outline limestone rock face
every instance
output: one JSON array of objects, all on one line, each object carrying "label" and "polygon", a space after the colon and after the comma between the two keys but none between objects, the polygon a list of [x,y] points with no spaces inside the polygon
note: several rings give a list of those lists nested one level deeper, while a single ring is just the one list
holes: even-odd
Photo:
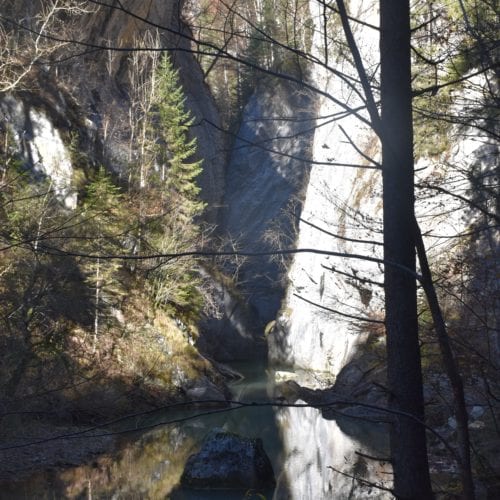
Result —
[{"label": "limestone rock face", "polygon": [[68,209],[76,208],[77,198],[76,193],[72,186],[73,169],[69,150],[63,142],[60,131],[55,127],[52,118],[42,109],[37,109],[8,93],[0,101],[0,118],[10,124],[9,128],[11,132],[14,142],[24,161],[32,167],[36,175],[50,179],[51,188]]},{"label": "limestone rock face", "polygon": [[[369,159],[380,161],[380,145],[371,128],[352,114],[337,120],[329,120],[345,111],[341,105],[326,97],[318,101],[318,118],[311,145],[312,166],[295,247],[337,253],[333,255],[305,252],[295,255],[289,269],[287,294],[269,338],[269,358],[280,366],[290,366],[337,375],[352,360],[354,353],[368,340],[368,332],[383,334],[384,305],[383,300],[383,217],[381,173]],[[444,278],[458,297],[464,292],[462,283],[470,281],[469,291],[482,299],[481,311],[499,309],[488,297],[498,296],[499,282],[493,278],[498,271],[499,232],[491,226],[492,218],[485,217],[485,198],[498,178],[498,145],[492,134],[478,128],[455,125],[448,130],[449,146],[438,156],[421,156],[415,167],[416,197],[415,212],[423,234],[433,273]],[[311,72],[311,79],[316,87],[353,109],[364,105],[348,84],[322,68],[316,67]],[[457,103],[469,103],[468,113],[481,115],[488,78],[477,76],[470,80],[469,89],[457,91]],[[354,26],[356,42],[367,67],[377,67],[378,32],[365,26]],[[353,0],[349,3],[350,13],[374,25],[378,22],[377,3],[370,0]],[[313,41],[313,51],[321,48],[322,17],[319,2],[311,2],[311,16],[317,27]],[[500,336],[491,330],[487,344],[496,353],[500,352]],[[486,256],[476,266],[477,280],[467,271],[468,263],[479,255]],[[357,79],[354,69],[345,63],[341,71]],[[495,202],[493,196],[486,211],[494,210]],[[466,199],[480,201],[474,208]],[[464,237],[472,233],[473,244]],[[457,300],[454,307],[461,308]],[[366,112],[359,113],[366,119]]]},{"label": "limestone rock face", "polygon": [[[227,170],[221,231],[228,235],[237,247],[249,252],[268,252],[280,247],[291,247],[295,239],[292,228],[300,212],[298,199],[308,178],[309,166],[310,130],[314,121],[312,115],[314,104],[311,97],[290,85],[281,84],[271,87],[264,85],[258,87],[245,108],[237,138],[231,152]],[[262,327],[276,316],[283,294],[283,287],[280,281],[280,264],[277,259],[265,258],[251,258],[242,264],[240,271],[241,292],[256,311],[256,319]]]},{"label": "limestone rock face", "polygon": [[[271,252],[279,248],[292,248],[295,239],[294,228],[300,214],[301,193],[308,179],[309,167],[308,163],[313,117],[314,103],[310,96],[289,84],[259,85],[244,108],[239,130],[229,156],[224,183],[225,188],[218,232],[227,243],[227,250],[241,249],[245,252]],[[214,298],[222,312],[221,316],[204,318],[201,327],[203,334],[198,345],[205,354],[220,361],[265,357],[267,348],[264,333],[265,325],[275,318],[284,295],[283,273],[285,261],[269,256],[262,256],[229,263],[224,269],[237,278],[238,284],[229,289],[215,279],[213,284]]]},{"label": "limestone rock face", "polygon": [[181,480],[182,486],[197,489],[262,489],[273,488],[275,484],[274,473],[270,461],[263,448],[262,440],[247,438],[218,429],[214,429],[206,438],[200,451],[188,459]]},{"label": "limestone rock face", "polygon": [[[382,282],[381,264],[353,258],[304,252],[295,255],[289,270],[287,295],[273,331],[269,337],[270,358],[279,365],[299,367],[335,375],[347,364],[359,345],[366,340],[366,324],[362,319],[379,320],[381,316],[383,288],[374,283]],[[296,247],[302,249],[314,249],[348,255],[364,255],[381,258],[382,250],[381,175],[351,144],[356,144],[365,155],[377,159],[378,143],[370,127],[351,114],[340,120],[329,119],[345,110],[331,99],[322,97],[318,103],[317,120],[311,144],[311,156],[314,161],[306,191]],[[346,83],[320,68],[315,68],[310,75],[314,85],[353,109],[360,105],[359,98]],[[362,55],[372,54],[378,34],[373,30],[356,27],[357,42]],[[376,23],[377,13],[373,3],[368,0],[357,0],[349,4],[353,13],[363,12],[369,22]],[[311,1],[311,14],[314,22],[319,23],[313,41],[313,51],[322,47],[319,4]],[[355,70],[346,65],[342,70],[356,76]]]}]

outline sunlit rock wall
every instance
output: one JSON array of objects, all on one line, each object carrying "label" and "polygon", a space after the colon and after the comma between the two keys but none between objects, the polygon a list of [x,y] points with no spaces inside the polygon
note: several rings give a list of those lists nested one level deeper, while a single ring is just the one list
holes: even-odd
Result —
[{"label": "sunlit rock wall", "polygon": [[[383,332],[382,325],[365,320],[383,321],[383,267],[378,263],[364,261],[351,254],[382,258],[382,208],[380,171],[332,165],[341,163],[371,165],[367,158],[379,159],[379,143],[369,127],[333,100],[338,100],[355,110],[364,103],[347,83],[320,66],[313,69],[312,84],[334,98],[322,98],[312,149],[314,162],[331,162],[330,166],[313,164],[300,225],[297,247],[303,249],[317,249],[347,254],[343,256],[328,256],[302,252],[294,258],[288,275],[290,282],[285,303],[269,338],[271,358],[277,363],[337,374],[350,360],[358,345],[365,340],[367,331]],[[466,288],[475,314],[488,320],[482,327],[476,326],[479,333],[487,331],[490,338],[482,341],[485,346],[490,342],[496,352],[500,350],[496,321],[498,306],[491,297],[498,296],[498,274],[499,238],[495,223],[498,219],[498,202],[493,190],[498,178],[498,144],[487,120],[492,79],[475,76],[465,87],[454,90],[455,111],[479,127],[452,125],[447,133],[448,147],[441,155],[419,159],[416,164],[416,212],[435,275],[461,296]],[[350,23],[368,74],[377,76],[378,32],[370,27]],[[349,3],[351,15],[373,25],[378,23],[377,4],[371,0],[357,0]],[[322,14],[317,2],[311,2],[310,7],[316,29],[314,45],[318,57],[324,58]],[[454,297],[440,289],[444,308],[459,311],[463,306],[458,295]],[[330,63],[345,74],[357,78],[356,73],[347,61],[330,56]],[[332,40],[344,38],[338,28],[328,27]],[[464,311],[463,324],[471,323]],[[471,260],[479,261],[472,270]],[[360,116],[368,118],[361,109]]]},{"label": "sunlit rock wall", "polygon": [[[360,98],[345,82],[321,67],[313,67],[312,85],[334,97],[321,99],[312,147],[313,164],[307,189],[297,245],[298,249],[315,249],[381,258],[381,176],[378,170],[341,165],[346,164],[368,167],[372,165],[355,150],[354,144],[365,154],[376,159],[379,144],[368,126],[335,101],[340,101],[353,110],[362,104]],[[289,285],[286,303],[269,338],[271,358],[278,363],[336,374],[349,361],[355,346],[365,338],[366,326],[372,324],[361,319],[380,320],[382,288],[372,282],[381,283],[381,265],[356,258],[320,255],[313,253],[301,253],[295,256],[289,274]],[[376,61],[377,31],[357,25],[355,34],[360,50],[373,63],[366,68],[370,75],[375,69]],[[318,57],[322,57],[323,49],[322,11],[317,2],[311,2],[310,7],[316,29],[313,43]],[[376,24],[376,10],[370,9],[372,2],[359,0],[350,3],[353,16],[362,13],[364,20]],[[354,69],[344,62],[339,62],[337,69],[354,76]],[[366,119],[366,113],[359,111],[360,115]]]},{"label": "sunlit rock wall", "polygon": [[6,95],[0,102],[1,121],[7,125],[15,146],[21,154],[22,159],[33,168],[36,174],[48,180],[48,185],[61,200],[67,208],[75,209],[77,201],[77,195],[72,186],[73,171],[70,154],[61,137],[59,130],[54,126],[53,122],[43,109],[37,109],[10,95]]},{"label": "sunlit rock wall", "polygon": [[449,114],[460,117],[465,123],[452,125],[447,134],[448,148],[438,156],[431,158],[420,158],[416,165],[416,214],[421,227],[443,309],[451,331],[455,330],[454,326],[458,321],[461,338],[467,342],[470,348],[477,351],[494,366],[498,366],[498,357],[500,353],[500,337],[498,321],[500,314],[500,280],[500,234],[498,227],[500,212],[498,189],[500,149],[497,138],[500,131],[498,120],[493,119],[489,110],[495,106],[497,87],[494,74],[486,74],[470,77],[464,86],[453,91],[453,106]]}]

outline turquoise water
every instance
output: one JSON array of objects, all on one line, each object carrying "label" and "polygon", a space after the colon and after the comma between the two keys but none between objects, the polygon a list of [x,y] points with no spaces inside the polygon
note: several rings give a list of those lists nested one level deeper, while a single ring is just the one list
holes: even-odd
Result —
[{"label": "turquoise water", "polygon": [[[0,498],[53,499],[65,498],[86,499],[156,499],[171,498],[175,500],[232,500],[247,498],[264,498],[310,500],[356,498],[390,498],[374,487],[364,487],[350,476],[361,476],[372,483],[391,479],[388,464],[372,463],[363,458],[363,454],[380,456],[386,453],[385,429],[379,425],[351,420],[336,421],[323,418],[320,411],[313,408],[278,408],[257,406],[224,412],[208,413],[216,410],[164,411],[147,418],[138,418],[131,424],[136,428],[153,425],[159,426],[149,431],[122,436],[116,450],[85,465],[48,472],[17,484],[0,494]],[[249,437],[260,437],[275,471],[277,486],[275,490],[262,492],[190,491],[179,488],[179,480],[185,463],[190,454],[196,452],[205,436],[214,426]],[[233,367],[246,377],[230,385],[235,400],[248,401],[265,401],[272,397],[273,388],[262,367],[245,364]],[[166,425],[158,425],[166,421],[190,416],[195,417],[182,423]]]}]

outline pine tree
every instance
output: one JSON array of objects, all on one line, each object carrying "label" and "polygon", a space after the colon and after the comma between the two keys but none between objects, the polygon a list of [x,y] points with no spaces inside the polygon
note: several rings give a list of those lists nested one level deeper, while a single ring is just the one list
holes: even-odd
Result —
[{"label": "pine tree", "polygon": [[[196,185],[196,179],[202,170],[202,161],[193,160],[196,150],[196,139],[189,139],[188,134],[193,118],[185,106],[185,97],[180,83],[178,71],[174,68],[167,54],[159,65],[156,76],[157,87],[155,112],[151,118],[160,131],[156,149],[159,175],[159,188],[162,200],[159,216],[150,220],[148,242],[158,253],[170,253],[186,251],[196,247],[200,233],[200,228],[196,220],[203,212],[206,204],[199,199],[200,188]],[[173,306],[177,312],[182,311],[188,316],[196,315],[201,305],[201,296],[198,290],[199,281],[191,259],[182,259],[174,262],[162,263],[150,274],[151,289],[156,306],[167,307]]]},{"label": "pine tree", "polygon": [[157,77],[158,84],[157,99],[157,120],[160,130],[161,138],[166,145],[158,147],[158,156],[161,166],[161,177],[165,182],[165,187],[168,195],[177,206],[176,213],[183,221],[188,222],[203,212],[205,205],[198,197],[200,190],[195,181],[202,170],[202,161],[193,161],[192,159],[196,152],[196,139],[188,139],[188,132],[193,122],[191,114],[185,107],[185,97],[179,79],[178,71],[174,68],[169,58],[166,54],[160,64]]},{"label": "pine tree", "polygon": [[101,166],[94,181],[88,185],[82,214],[83,218],[82,227],[88,243],[84,245],[87,253],[99,256],[85,263],[84,268],[87,284],[92,288],[93,294],[94,339],[93,346],[95,350],[100,330],[101,318],[107,308],[123,294],[123,288],[118,277],[120,265],[116,260],[102,259],[101,256],[121,253],[121,238],[125,221],[125,216],[122,204],[122,197],[119,190]]}]

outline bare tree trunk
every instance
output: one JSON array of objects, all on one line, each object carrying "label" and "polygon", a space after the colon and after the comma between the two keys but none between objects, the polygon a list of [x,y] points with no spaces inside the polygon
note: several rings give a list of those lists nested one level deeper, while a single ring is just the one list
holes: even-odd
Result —
[{"label": "bare tree trunk", "polygon": [[13,398],[20,383],[27,369],[30,362],[34,359],[34,355],[31,346],[25,350],[25,352],[21,354],[20,359],[19,359],[15,368],[10,375],[10,377],[5,385],[5,396],[8,398]]},{"label": "bare tree trunk", "polygon": [[468,416],[466,408],[463,384],[450,343],[449,338],[437,295],[432,280],[432,276],[421,232],[416,219],[414,223],[415,231],[415,240],[422,276],[421,282],[425,292],[431,313],[443,361],[444,367],[452,388],[454,401],[454,410],[457,426],[458,455],[460,459],[459,466],[464,499],[473,500],[475,496],[471,465],[469,432],[468,427]]},{"label": "bare tree trunk", "polygon": [[94,318],[94,330],[93,345],[92,352],[95,353],[97,347],[97,343],[99,330],[99,310],[100,304],[101,282],[101,271],[100,267],[101,265],[99,257],[96,263],[96,276],[95,295]]},{"label": "bare tree trunk", "polygon": [[[382,126],[381,133],[382,147],[384,222],[384,258],[412,271],[416,269],[415,247],[413,226],[414,216],[414,189],[410,30],[410,9],[408,0],[380,0],[380,29]],[[396,267],[385,265],[385,294],[389,404],[395,411],[411,414],[419,420],[424,420],[423,387],[418,333],[416,281],[413,275]],[[433,498],[430,480],[425,429],[416,420],[399,414],[395,423],[391,428],[391,451],[394,473],[394,489],[397,498],[422,500]]]}]

